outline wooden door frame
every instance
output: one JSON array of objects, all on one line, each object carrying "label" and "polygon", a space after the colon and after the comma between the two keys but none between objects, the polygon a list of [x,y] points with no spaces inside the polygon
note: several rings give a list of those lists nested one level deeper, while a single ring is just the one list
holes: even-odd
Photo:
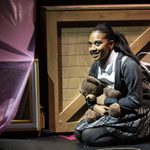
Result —
[{"label": "wooden door frame", "polygon": [[[83,6],[57,6],[43,7],[42,10],[45,22],[45,30],[46,28],[45,34],[46,40],[47,60],[47,64],[48,68],[47,69],[48,73],[49,97],[48,101],[49,103],[49,130],[55,132],[72,132],[77,122],[67,122],[85,103],[83,96],[79,95],[76,99],[73,100],[71,104],[66,107],[61,113],[59,107],[59,98],[60,94],[59,89],[60,82],[59,81],[59,53],[58,40],[59,42],[58,35],[58,23],[83,22],[96,22],[101,21],[118,22],[116,23],[123,22],[134,22],[138,21],[140,23],[146,22],[146,25],[150,23],[150,4],[147,5],[95,5],[89,6],[91,5]],[[149,28],[141,35],[131,44],[131,48],[135,54],[137,53],[149,42],[150,28]]]}]

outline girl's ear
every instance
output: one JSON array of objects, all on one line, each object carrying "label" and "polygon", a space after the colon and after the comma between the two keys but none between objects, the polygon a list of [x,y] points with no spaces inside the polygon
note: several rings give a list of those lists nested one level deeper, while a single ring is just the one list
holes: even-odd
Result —
[{"label": "girl's ear", "polygon": [[113,49],[115,43],[114,40],[110,40],[109,43],[110,49]]}]

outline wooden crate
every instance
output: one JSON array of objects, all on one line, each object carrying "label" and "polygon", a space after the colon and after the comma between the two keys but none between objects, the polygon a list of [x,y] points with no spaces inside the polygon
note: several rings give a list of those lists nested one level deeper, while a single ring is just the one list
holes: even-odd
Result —
[{"label": "wooden crate", "polygon": [[43,20],[43,27],[45,35],[45,45],[47,53],[47,65],[49,96],[48,100],[49,104],[49,130],[55,132],[72,132],[74,128],[82,116],[85,110],[85,102],[84,98],[80,94],[78,90],[79,86],[81,82],[88,74],[89,69],[92,62],[90,54],[88,53],[87,46],[88,37],[91,30],[98,22],[109,22],[113,26],[114,30],[124,33],[128,40],[134,53],[137,53],[144,50],[149,51],[150,29],[150,5],[95,5],[87,6],[56,6],[44,7],[42,8]]}]

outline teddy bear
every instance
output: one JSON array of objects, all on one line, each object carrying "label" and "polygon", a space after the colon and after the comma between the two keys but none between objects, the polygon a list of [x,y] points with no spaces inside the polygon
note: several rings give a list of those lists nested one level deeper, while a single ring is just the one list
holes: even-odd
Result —
[{"label": "teddy bear", "polygon": [[[117,99],[121,98],[121,92],[112,88],[104,87],[102,83],[99,80],[92,76],[88,76],[85,80],[83,80],[80,86],[79,90],[81,94],[85,97],[86,101],[86,103],[89,109],[86,112],[83,117],[87,122],[92,122],[96,120],[98,118],[102,116],[98,115],[97,114],[94,110],[90,109],[94,104],[97,104],[96,99],[99,96],[104,93],[108,98],[117,98]],[[121,109],[118,103],[114,103],[109,106],[109,109],[106,109],[105,115],[106,114],[108,114],[114,117],[119,117],[121,113]],[[101,107],[103,107],[102,105]]]}]

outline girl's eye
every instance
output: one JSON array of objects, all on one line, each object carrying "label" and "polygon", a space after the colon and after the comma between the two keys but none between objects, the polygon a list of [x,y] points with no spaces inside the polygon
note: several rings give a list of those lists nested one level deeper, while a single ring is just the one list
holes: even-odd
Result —
[{"label": "girl's eye", "polygon": [[95,44],[97,46],[98,46],[103,42],[99,41],[95,41],[94,45]]},{"label": "girl's eye", "polygon": [[92,43],[90,42],[88,42],[88,47],[91,47]]}]

